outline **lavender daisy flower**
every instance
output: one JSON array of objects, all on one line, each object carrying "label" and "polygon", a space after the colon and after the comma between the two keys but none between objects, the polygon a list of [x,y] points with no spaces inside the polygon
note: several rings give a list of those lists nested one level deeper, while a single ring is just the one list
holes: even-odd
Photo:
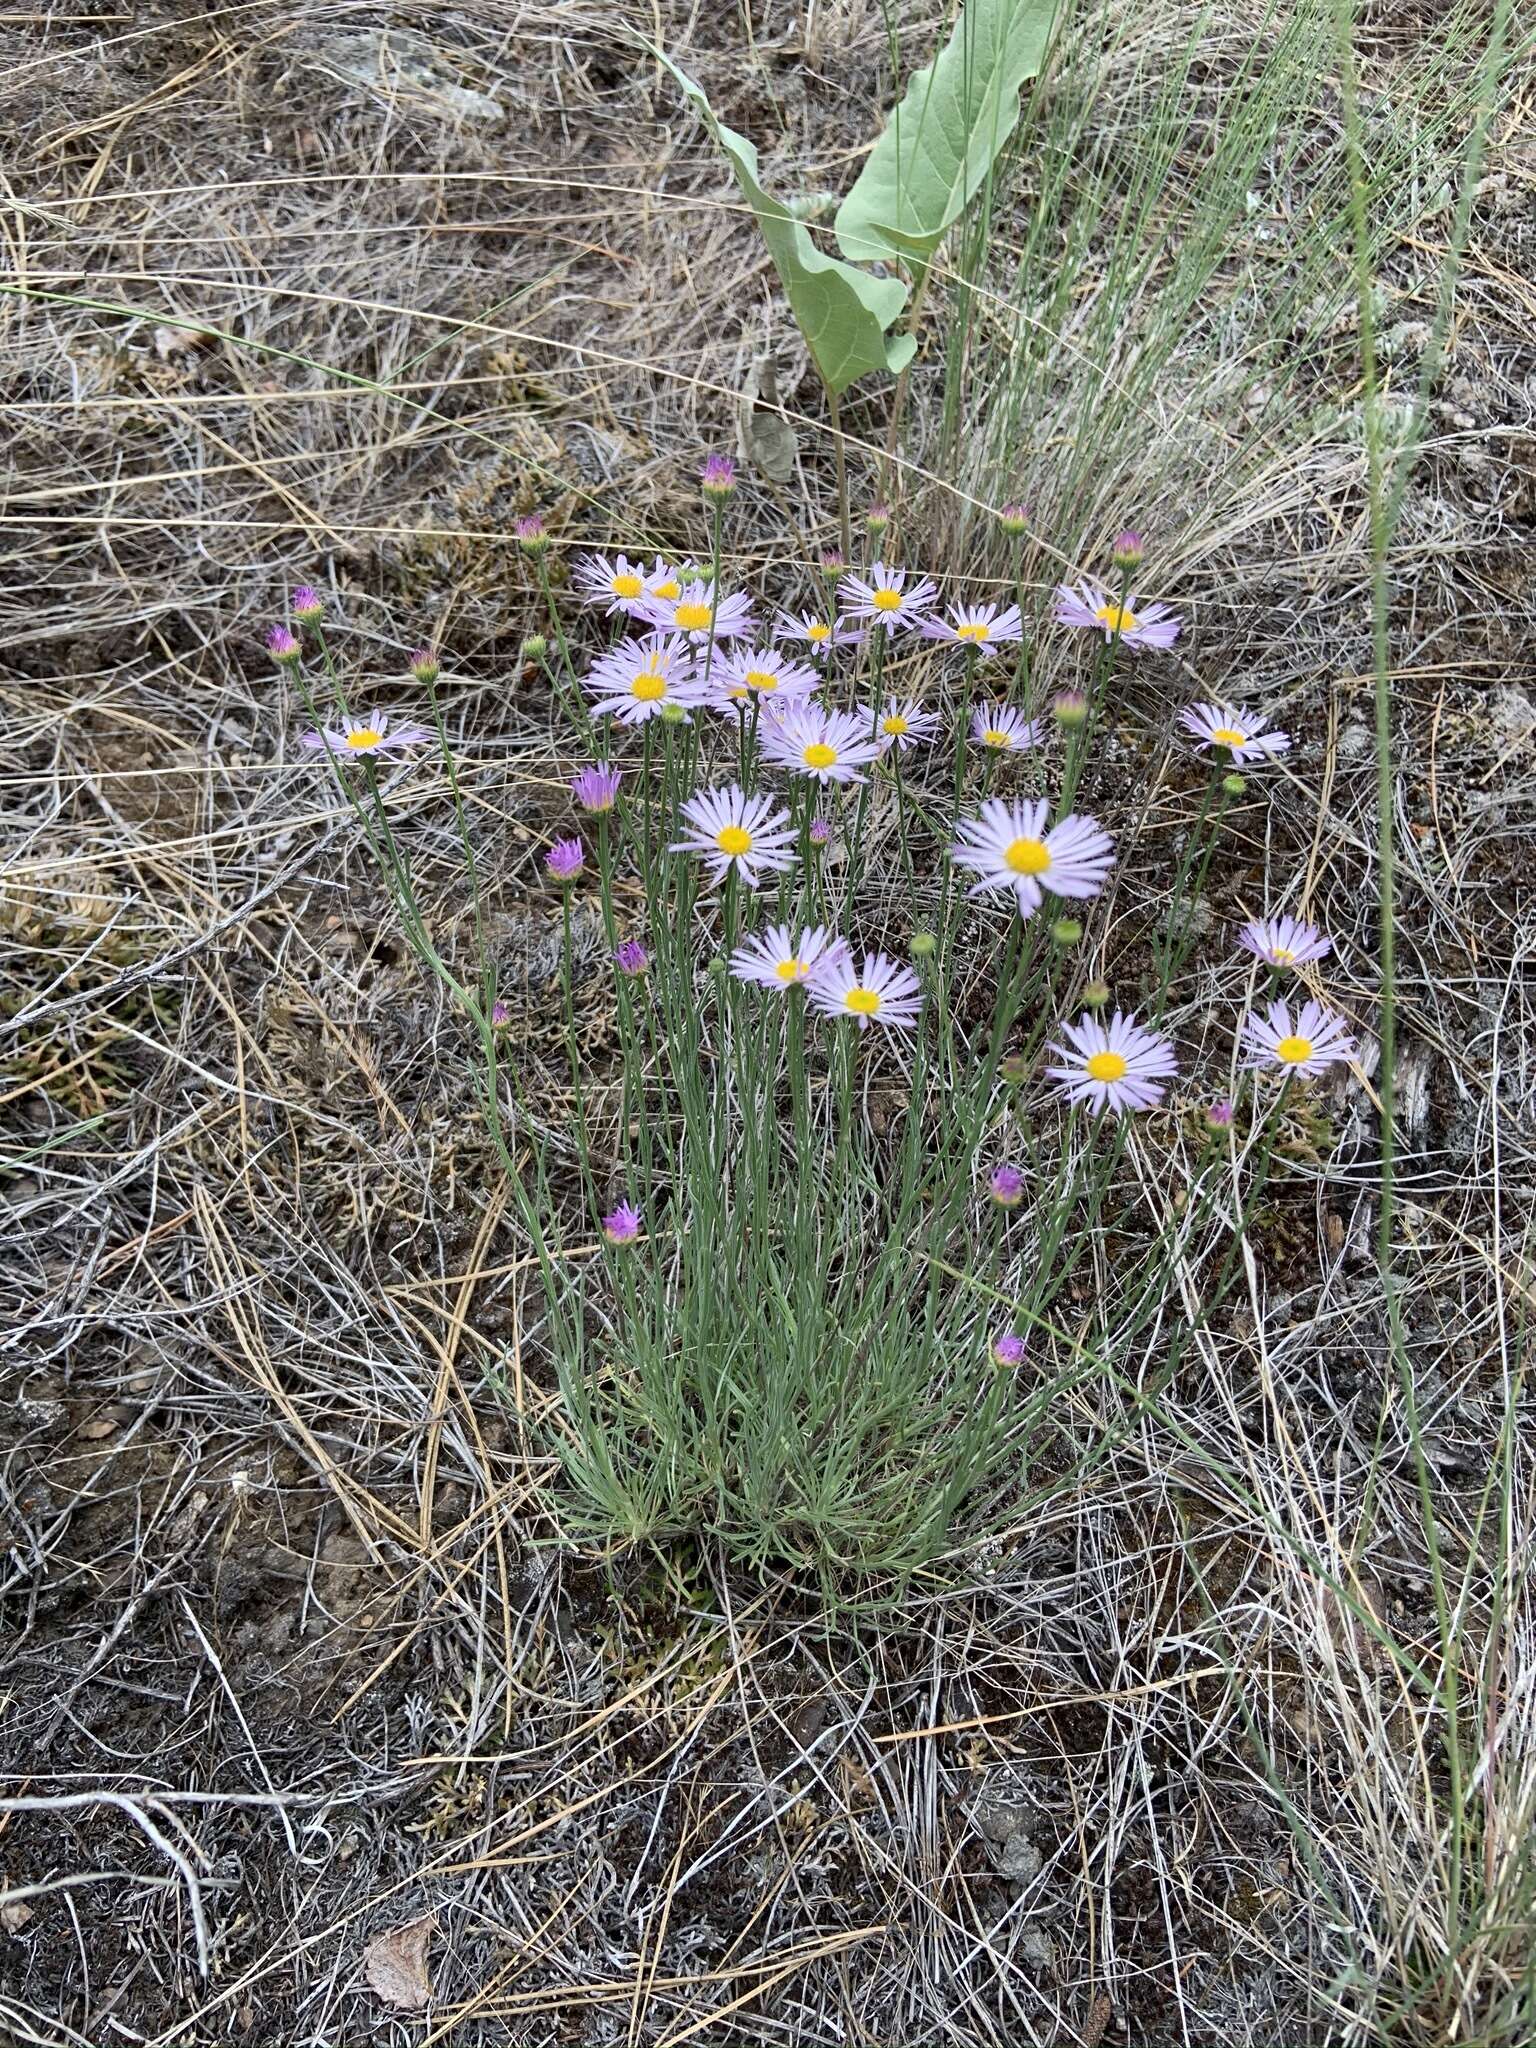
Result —
[{"label": "lavender daisy flower", "polygon": [[1077,1025],[1063,1025],[1064,1044],[1051,1044],[1047,1049],[1061,1064],[1046,1066],[1047,1076],[1062,1083],[1062,1092],[1071,1102],[1088,1104],[1097,1112],[1148,1109],[1164,1099],[1163,1080],[1178,1071],[1171,1041],[1136,1024],[1134,1018],[1116,1011],[1107,1026],[1086,1011]]},{"label": "lavender daisy flower", "polygon": [[1113,842],[1093,818],[1072,814],[1047,831],[1048,804],[1042,800],[1027,802],[992,798],[984,802],[977,818],[958,823],[959,840],[950,850],[953,860],[981,877],[968,893],[974,897],[1002,888],[1014,891],[1020,914],[1026,917],[1038,909],[1047,890],[1060,897],[1083,899],[1099,894],[1114,859]]},{"label": "lavender daisy flower", "polygon": [[916,625],[937,599],[937,587],[930,578],[920,578],[907,587],[908,572],[876,561],[864,577],[850,572],[838,584],[838,595],[845,617],[868,620],[885,628],[888,632]]},{"label": "lavender daisy flower", "polygon": [[919,629],[925,637],[970,649],[985,657],[990,656],[1001,644],[1022,641],[1023,631],[1020,609],[1014,604],[1004,608],[995,603],[976,606],[959,605],[951,607],[948,619],[924,618]]},{"label": "lavender daisy flower", "polygon": [[609,1243],[618,1246],[625,1246],[633,1243],[638,1237],[642,1228],[642,1213],[628,1201],[620,1201],[615,1208],[601,1219],[604,1234]]},{"label": "lavender daisy flower", "polygon": [[695,678],[691,653],[681,636],[652,632],[641,638],[627,638],[595,662],[582,687],[594,698],[593,719],[613,714],[623,725],[639,725],[672,705],[686,719],[688,710],[703,702],[703,685]]},{"label": "lavender daisy flower", "polygon": [[1270,919],[1254,919],[1245,924],[1236,935],[1236,945],[1275,967],[1288,968],[1324,957],[1332,950],[1331,941],[1314,925],[1286,916]]},{"label": "lavender daisy flower", "polygon": [[265,636],[266,649],[275,661],[284,666],[297,665],[301,658],[300,643],[287,625],[274,625]]},{"label": "lavender daisy flower", "polygon": [[597,814],[610,812],[614,808],[623,773],[604,760],[582,768],[573,779],[571,785],[572,795],[581,808],[590,813]]},{"label": "lavender daisy flower", "polygon": [[382,712],[347,722],[342,727],[305,732],[299,743],[308,750],[342,756],[359,754],[386,753],[421,743],[433,737],[427,728],[413,724],[392,725],[389,714]]},{"label": "lavender daisy flower", "polygon": [[994,751],[1022,751],[1038,746],[1044,741],[1044,729],[1040,723],[1028,719],[1019,710],[1001,703],[991,702],[979,706],[972,715],[971,734],[978,743]]},{"label": "lavender daisy flower", "polygon": [[929,741],[939,729],[940,719],[936,713],[922,709],[916,698],[886,703],[877,722],[877,733],[884,749],[892,749],[904,753],[919,743]]},{"label": "lavender daisy flower", "polygon": [[583,870],[585,857],[582,841],[578,838],[566,838],[554,842],[545,855],[545,866],[550,878],[562,885],[573,883]]},{"label": "lavender daisy flower", "polygon": [[788,925],[776,924],[741,944],[730,956],[730,972],[734,978],[781,991],[808,982],[815,971],[837,953],[847,953],[846,942],[825,927],[806,928],[796,937]]},{"label": "lavender daisy flower", "polygon": [[1026,1355],[1027,1347],[1024,1339],[1014,1333],[1006,1332],[999,1334],[991,1343],[990,1354],[994,1364],[1002,1369],[1011,1369],[1021,1365]]},{"label": "lavender daisy flower", "polygon": [[759,737],[763,759],[820,783],[863,783],[861,768],[877,758],[882,750],[880,741],[870,737],[871,718],[867,711],[828,711],[809,701],[791,705],[767,721]]},{"label": "lavender daisy flower", "polygon": [[853,1017],[863,1033],[873,1021],[887,1028],[911,1030],[916,1027],[922,1000],[921,982],[913,972],[881,953],[866,956],[860,968],[855,968],[850,951],[845,948],[826,957],[807,985],[808,1000],[828,1015]]},{"label": "lavender daisy flower", "polygon": [[1251,1010],[1243,1020],[1241,1035],[1244,1069],[1268,1068],[1312,1078],[1322,1073],[1333,1063],[1358,1059],[1358,1049],[1342,1017],[1311,999],[1294,1013],[1284,1000],[1271,1002],[1265,1011]]},{"label": "lavender daisy flower", "polygon": [[606,615],[622,614],[638,618],[648,591],[648,577],[643,568],[622,554],[612,557],[600,554],[579,556],[573,566],[572,582],[582,603],[603,607]]},{"label": "lavender daisy flower", "polygon": [[621,942],[614,950],[613,958],[619,972],[627,978],[637,978],[645,974],[650,964],[648,951],[640,939],[632,939]]},{"label": "lavender daisy flower", "polygon": [[776,640],[805,643],[812,659],[824,660],[834,648],[859,646],[865,637],[865,629],[855,621],[829,618],[821,614],[805,612],[798,614],[781,614],[775,624],[773,636]]},{"label": "lavender daisy flower", "polygon": [[1138,650],[1150,648],[1165,651],[1173,646],[1182,629],[1182,619],[1162,603],[1153,603],[1138,611],[1139,598],[1130,595],[1124,605],[1117,604],[1102,587],[1087,579],[1079,586],[1059,585],[1055,592],[1055,619],[1059,624],[1101,631],[1108,642],[1118,637],[1122,643]]},{"label": "lavender daisy flower", "polygon": [[290,609],[293,617],[307,623],[316,622],[323,614],[323,600],[312,586],[300,585],[291,592]]},{"label": "lavender daisy flower", "polygon": [[1197,752],[1217,746],[1228,748],[1233,760],[1242,762],[1279,757],[1291,748],[1290,736],[1282,730],[1270,730],[1261,716],[1242,708],[1202,700],[1180,713],[1180,725],[1196,737]]},{"label": "lavender daisy flower", "polygon": [[711,696],[716,708],[733,709],[756,698],[781,702],[797,701],[816,693],[822,686],[822,677],[806,664],[794,662],[772,648],[737,649],[717,655],[711,674]]},{"label": "lavender daisy flower", "polygon": [[640,615],[660,632],[685,635],[694,645],[702,647],[711,639],[747,638],[756,630],[749,597],[741,593],[720,596],[708,581],[696,580],[684,583],[676,596],[664,596],[655,588],[648,593]]},{"label": "lavender daisy flower", "polygon": [[692,829],[689,835],[670,846],[670,851],[702,854],[712,880],[719,883],[733,866],[747,887],[757,887],[760,871],[784,872],[794,864],[793,833],[787,809],[775,808],[769,796],[749,796],[737,785],[697,793],[682,805],[680,812]]},{"label": "lavender daisy flower", "polygon": [[1004,1164],[994,1169],[989,1178],[989,1190],[992,1201],[999,1207],[1010,1209],[1017,1207],[1022,1200],[1025,1188],[1025,1178],[1020,1170],[1010,1165]]}]

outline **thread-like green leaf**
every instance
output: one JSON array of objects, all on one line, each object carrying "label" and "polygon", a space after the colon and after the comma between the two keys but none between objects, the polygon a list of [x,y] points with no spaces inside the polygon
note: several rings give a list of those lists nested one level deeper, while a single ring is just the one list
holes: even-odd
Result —
[{"label": "thread-like green leaf", "polygon": [[843,254],[856,263],[901,257],[919,271],[926,268],[940,240],[983,185],[1018,121],[1020,87],[1040,69],[1055,20],[1059,0],[967,0],[951,38],[933,62],[916,72],[836,216],[834,229]]},{"label": "thread-like green leaf", "polygon": [[804,226],[760,185],[756,147],[717,119],[702,89],[667,58],[663,58],[730,163],[737,182],[754,213],[796,319],[801,328],[824,383],[835,397],[870,371],[900,372],[916,350],[910,335],[889,338],[887,332],[905,305],[908,290],[898,279],[876,279],[818,250]]}]

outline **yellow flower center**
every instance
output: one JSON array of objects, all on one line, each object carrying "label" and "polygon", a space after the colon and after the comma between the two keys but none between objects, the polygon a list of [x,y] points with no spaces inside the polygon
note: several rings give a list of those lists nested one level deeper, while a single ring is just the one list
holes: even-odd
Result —
[{"label": "yellow flower center", "polygon": [[764,693],[774,692],[779,686],[779,677],[773,672],[757,670],[749,670],[746,674],[744,680],[749,689]]},{"label": "yellow flower center", "polygon": [[804,763],[810,768],[817,770],[827,769],[836,765],[838,760],[837,749],[823,742],[815,742],[805,747],[803,751]]},{"label": "yellow flower center", "polygon": [[742,826],[733,824],[724,827],[716,834],[716,845],[722,853],[731,857],[741,856],[749,852],[752,845],[752,835]]},{"label": "yellow flower center", "polygon": [[383,736],[378,730],[371,728],[354,729],[347,733],[345,742],[348,748],[355,750],[368,750],[380,744]]},{"label": "yellow flower center", "polygon": [[1124,633],[1135,629],[1139,622],[1137,616],[1131,610],[1107,603],[1095,613],[1096,620],[1112,632]]},{"label": "yellow flower center", "polygon": [[1295,963],[1296,955],[1292,949],[1276,946],[1272,950],[1272,958],[1275,964],[1284,965],[1290,965]]},{"label": "yellow flower center", "polygon": [[1247,744],[1247,737],[1245,733],[1233,727],[1214,727],[1209,735],[1213,741],[1230,746],[1241,746]]},{"label": "yellow flower center", "polygon": [[805,971],[803,964],[798,958],[793,957],[776,962],[775,972],[780,981],[788,983],[801,979]]},{"label": "yellow flower center", "polygon": [[831,638],[831,627],[825,623],[817,621],[808,625],[806,629],[806,638],[812,642],[819,643]]},{"label": "yellow flower center", "polygon": [[1099,1082],[1112,1083],[1123,1079],[1128,1070],[1128,1060],[1121,1054],[1110,1049],[1091,1054],[1086,1062],[1086,1071],[1089,1077]]},{"label": "yellow flower center", "polygon": [[897,737],[906,735],[910,729],[909,722],[905,716],[898,714],[892,714],[883,719],[881,729],[887,735]]},{"label": "yellow flower center", "polygon": [[632,679],[631,695],[641,702],[656,702],[665,695],[667,687],[666,678],[652,670],[642,670]]},{"label": "yellow flower center", "polygon": [[971,622],[956,628],[956,635],[958,639],[979,643],[986,641],[990,635],[990,628],[988,624],[980,622]]},{"label": "yellow flower center", "polygon": [[678,603],[674,616],[677,629],[687,632],[708,630],[713,618],[712,607],[697,601]]},{"label": "yellow flower center", "polygon": [[983,744],[996,749],[1007,749],[1012,745],[1011,734],[997,728],[988,728],[982,732],[981,737]]},{"label": "yellow flower center", "polygon": [[1313,1041],[1303,1036],[1294,1034],[1281,1039],[1276,1046],[1277,1057],[1285,1064],[1296,1065],[1307,1061],[1313,1056]]},{"label": "yellow flower center", "polygon": [[1004,859],[1010,870],[1019,875],[1035,876],[1046,872],[1051,867],[1051,855],[1045,843],[1032,837],[1020,837],[1011,841],[1004,851]]},{"label": "yellow flower center", "polygon": [[640,576],[628,573],[616,573],[611,579],[611,588],[615,596],[627,600],[637,599],[643,592],[643,580]]},{"label": "yellow flower center", "polygon": [[681,586],[674,576],[666,581],[653,587],[652,594],[660,600],[670,602],[678,598],[681,592]]},{"label": "yellow flower center", "polygon": [[902,601],[902,593],[893,587],[880,587],[873,592],[872,602],[876,610],[887,613],[899,611]]},{"label": "yellow flower center", "polygon": [[846,1009],[853,1014],[864,1016],[873,1016],[878,1012],[881,1002],[880,994],[874,990],[856,986],[847,992],[844,999]]}]

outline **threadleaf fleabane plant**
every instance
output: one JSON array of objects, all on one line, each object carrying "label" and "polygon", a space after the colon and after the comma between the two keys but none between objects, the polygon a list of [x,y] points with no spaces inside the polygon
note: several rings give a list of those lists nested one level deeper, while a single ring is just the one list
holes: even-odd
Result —
[{"label": "threadleaf fleabane plant", "polygon": [[[442,659],[414,660],[387,714],[352,704],[320,609],[297,605],[269,651],[310,717],[301,740],[340,787],[394,897],[407,940],[463,1018],[487,1123],[540,1288],[529,1364],[547,1374],[556,1523],[571,1540],[606,1544],[708,1537],[754,1567],[804,1567],[830,1589],[909,1574],[1074,1477],[1059,1411],[1154,1327],[1170,1376],[1231,1284],[1233,1243],[1264,1183],[1288,1101],[1357,1049],[1345,1019],[1315,999],[1180,1019],[1168,992],[1193,940],[1186,910],[1218,843],[1234,760],[1272,757],[1282,739],[1254,714],[1195,703],[1184,721],[1212,758],[1200,813],[1153,946],[1153,979],[1123,993],[1102,980],[1103,906],[1128,853],[1073,795],[1121,649],[1155,663],[1179,625],[1169,606],[1124,604],[1084,647],[1082,688],[1039,702],[1030,690],[1032,640],[1049,633],[1070,665],[1077,617],[1058,604],[1028,627],[1011,582],[952,601],[922,565],[827,572],[820,588],[728,589],[723,537],[741,490],[728,466],[705,463],[699,496],[708,531],[696,560],[595,553],[573,561],[568,602],[556,598],[545,557],[561,544],[535,519],[519,535],[544,607],[527,625],[568,735],[554,800],[532,827],[535,890],[560,938],[559,1077],[533,1053],[492,939],[487,864],[439,703]],[[1136,1132],[1196,1147],[1187,1200],[1169,1207],[1150,1173],[1139,1253],[1115,1274],[1115,1316],[1082,1312],[1086,1250]],[[402,783],[453,820],[470,911],[468,939],[437,931],[391,805]],[[1236,943],[1253,976],[1319,966],[1327,941],[1290,918],[1251,920]],[[1174,1278],[1214,1234],[1219,1250],[1205,1293]],[[594,1004],[617,1026],[612,1062],[585,1052]],[[1143,552],[1129,529],[1115,545],[1122,583]],[[1211,948],[1232,984],[1233,932]]]}]

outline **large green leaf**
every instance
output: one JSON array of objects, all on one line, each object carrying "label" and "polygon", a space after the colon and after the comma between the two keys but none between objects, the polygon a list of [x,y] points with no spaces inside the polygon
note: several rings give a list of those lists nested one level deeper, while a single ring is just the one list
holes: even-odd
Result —
[{"label": "large green leaf", "polygon": [[916,345],[910,334],[889,338],[887,332],[905,305],[908,290],[898,279],[876,279],[818,250],[804,226],[760,185],[756,147],[717,119],[702,89],[667,58],[663,58],[731,164],[738,184],[753,210],[791,306],[825,384],[834,396],[871,371],[899,372],[910,360]]},{"label": "large green leaf", "polygon": [[1018,120],[1020,86],[1039,71],[1055,20],[1059,0],[967,0],[952,36],[933,63],[917,71],[837,214],[834,226],[842,253],[855,263],[902,258],[919,271],[925,270],[940,240],[984,184]]}]

